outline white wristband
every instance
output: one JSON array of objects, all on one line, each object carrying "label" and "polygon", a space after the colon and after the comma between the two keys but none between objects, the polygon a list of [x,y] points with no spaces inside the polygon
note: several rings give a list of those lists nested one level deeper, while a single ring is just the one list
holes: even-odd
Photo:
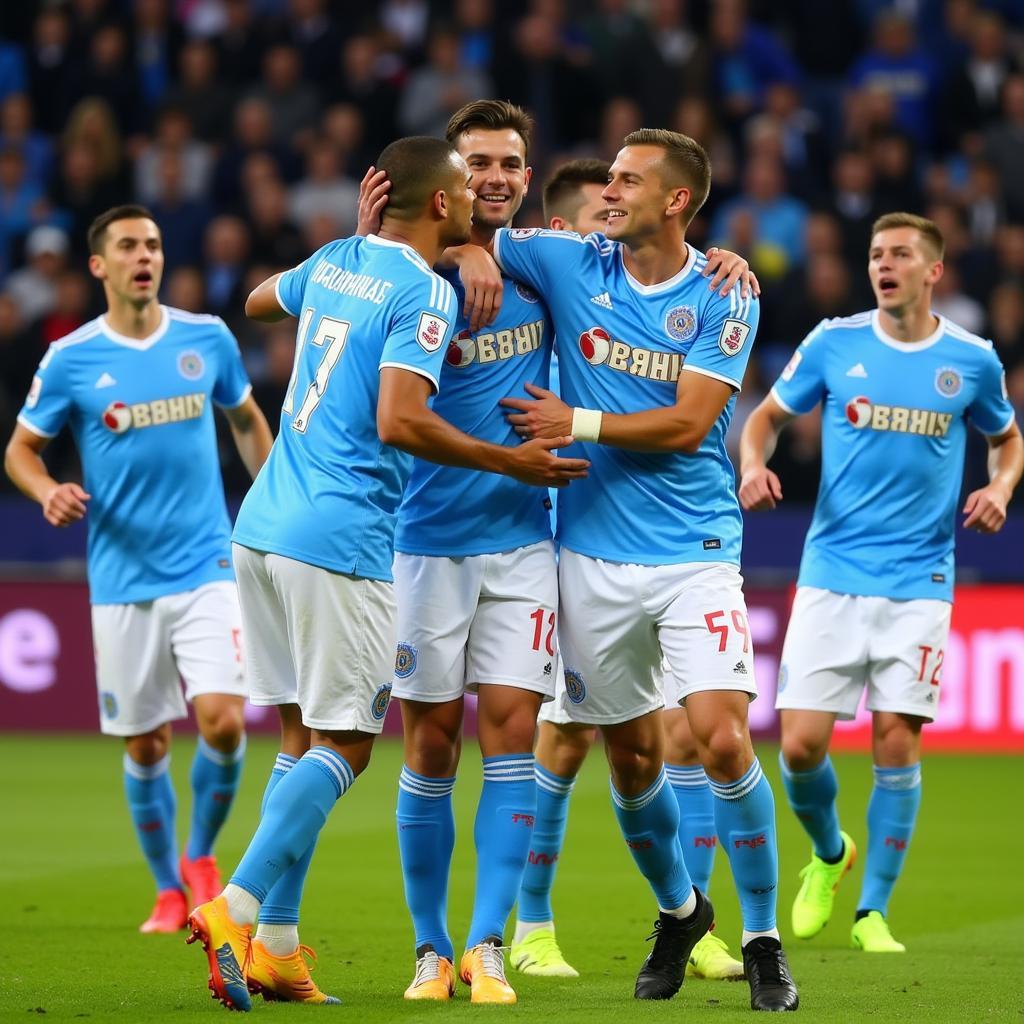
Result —
[{"label": "white wristband", "polygon": [[603,415],[602,411],[581,408],[577,407],[573,409],[571,432],[576,440],[588,442],[597,442],[599,439]]}]

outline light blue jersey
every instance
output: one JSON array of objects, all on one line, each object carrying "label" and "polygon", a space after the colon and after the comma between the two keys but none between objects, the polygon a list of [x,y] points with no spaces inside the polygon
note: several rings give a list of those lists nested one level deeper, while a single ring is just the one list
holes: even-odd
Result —
[{"label": "light blue jersey", "polygon": [[436,389],[455,320],[456,302],[453,290],[410,246],[371,236],[332,242],[278,279],[277,292],[281,307],[299,319],[294,370],[282,409],[281,428],[268,459],[241,507],[232,539],[252,549],[278,554],[338,572],[391,582],[396,512],[414,460],[409,455],[380,441],[376,421],[381,367],[398,367],[423,375]]},{"label": "light blue jersey", "polygon": [[927,598],[953,600],[955,518],[962,483],[967,418],[984,434],[999,435],[1011,427],[1015,416],[1006,396],[1002,367],[992,345],[941,317],[935,333],[920,342],[903,343],[883,333],[877,311],[822,322],[800,345],[771,392],[786,412],[805,414],[822,401],[823,467],[814,517],[805,545],[798,584],[849,594],[905,599]]},{"label": "light blue jersey", "polygon": [[[501,309],[494,323],[473,336],[461,311],[464,295],[456,272],[448,277],[455,287],[460,313],[441,373],[442,388],[433,409],[461,431],[495,444],[515,446],[521,442],[498,403],[505,396],[529,398],[524,386],[528,381],[547,388],[552,332],[546,308],[531,287],[506,280]],[[551,538],[546,489],[530,486],[504,475],[440,465],[416,459],[400,511],[396,540],[396,550],[410,554],[457,557],[501,552]]]},{"label": "light blue jersey", "polygon": [[230,557],[230,524],[225,505],[211,402],[231,409],[246,400],[250,387],[234,337],[220,318],[161,307],[161,325],[146,339],[135,339],[115,333],[101,316],[48,347],[18,421],[38,436],[53,437],[68,423],[81,455],[87,492],[88,572],[91,600],[95,604],[135,603],[189,590],[212,581],[233,579]]},{"label": "light blue jersey", "polygon": [[[569,405],[623,414],[674,404],[680,372],[696,372],[740,388],[759,317],[758,303],[741,299],[738,286],[722,299],[699,274],[707,259],[691,247],[684,267],[672,279],[650,286],[641,285],[624,268],[621,245],[595,233],[584,238],[568,232],[512,229],[496,232],[494,252],[499,264],[511,276],[534,286],[547,300],[557,334],[561,396]],[[723,443],[736,399],[732,397],[696,453],[643,453],[590,443],[575,445],[564,454],[588,458],[592,464],[588,479],[575,481],[558,494],[558,541],[574,552],[610,561],[654,565],[704,561],[739,562],[742,528],[732,468]]]}]

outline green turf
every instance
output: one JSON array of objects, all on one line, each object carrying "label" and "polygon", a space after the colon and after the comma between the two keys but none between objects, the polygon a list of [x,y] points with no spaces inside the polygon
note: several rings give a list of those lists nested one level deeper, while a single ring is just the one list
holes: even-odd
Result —
[{"label": "green turf", "polygon": [[[747,985],[690,981],[670,1004],[636,1003],[630,995],[654,913],[652,899],[618,835],[608,800],[606,773],[597,755],[591,758],[576,788],[555,901],[562,950],[583,975],[578,982],[511,977],[521,1000],[514,1009],[473,1008],[463,987],[449,1008],[404,1003],[400,997],[412,969],[411,932],[403,902],[393,822],[400,748],[381,742],[368,773],[342,802],[323,833],[307,889],[302,935],[321,955],[316,978],[347,1005],[321,1009],[261,1004],[253,1008],[261,1019],[283,1021],[318,1013],[368,1024],[504,1013],[522,1020],[600,1023],[629,1019],[749,1021]],[[177,937],[141,937],[135,928],[148,911],[153,893],[122,802],[119,745],[99,738],[0,737],[0,778],[4,779],[0,858],[0,1020],[176,1021],[216,1020],[226,1013],[207,995],[203,954]],[[848,930],[860,879],[859,865],[840,891],[836,916],[825,932],[810,943],[787,942],[793,972],[801,988],[801,1019],[817,1022],[894,1021],[1024,1021],[1024,889],[1021,882],[1020,760],[1009,758],[931,757],[925,764],[925,800],[907,871],[890,910],[894,932],[911,950],[904,956],[870,957],[847,949]],[[470,756],[456,791],[459,834],[451,889],[451,924],[457,947],[468,923],[472,883],[472,814],[479,783],[479,759]],[[243,789],[219,847],[222,866],[233,867],[253,826],[274,746],[263,740],[251,743]],[[836,756],[844,825],[860,840],[871,769],[864,757]],[[781,920],[786,937],[788,910],[808,846],[780,798]],[[740,923],[725,860],[720,854],[712,887],[721,935],[737,949]],[[173,765],[180,793],[184,794],[192,742],[182,740]],[[775,751],[762,749],[762,762],[777,784]]]}]

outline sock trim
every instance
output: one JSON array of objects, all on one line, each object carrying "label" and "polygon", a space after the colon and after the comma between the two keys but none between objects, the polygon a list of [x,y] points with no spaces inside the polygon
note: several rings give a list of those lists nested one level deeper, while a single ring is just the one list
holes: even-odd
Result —
[{"label": "sock trim", "polygon": [[505,755],[487,758],[483,758],[483,777],[485,782],[519,782],[535,780],[535,757],[531,754],[522,754],[518,755]]},{"label": "sock trim", "polygon": [[620,809],[628,811],[639,811],[646,807],[653,802],[667,782],[667,776],[663,768],[656,779],[646,790],[634,797],[625,797],[616,790],[614,783],[610,780],[611,793],[613,801]]},{"label": "sock trim", "polygon": [[556,775],[537,763],[534,770],[538,787],[548,793],[558,796],[568,796],[572,792],[576,782],[576,776],[569,778]]},{"label": "sock trim", "polygon": [[439,778],[430,778],[411,771],[408,767],[403,765],[399,780],[399,788],[414,796],[426,799],[441,799],[451,795],[457,777]]},{"label": "sock trim", "polygon": [[126,751],[123,757],[123,767],[126,774],[139,781],[152,781],[162,776],[168,772],[172,756],[168,753],[163,758],[151,765],[143,765],[135,762]]},{"label": "sock trim", "polygon": [[287,754],[278,752],[272,771],[274,773],[285,775],[289,771],[297,764],[299,759]]},{"label": "sock trim", "polygon": [[343,757],[327,747],[318,746],[310,749],[301,760],[310,762],[318,768],[334,783],[336,790],[336,795],[339,799],[355,781],[351,768]]},{"label": "sock trim", "polygon": [[731,783],[719,783],[709,777],[708,782],[714,796],[720,799],[729,800],[738,800],[750,794],[762,780],[764,776],[758,759],[755,758],[752,765],[741,778]]},{"label": "sock trim", "polygon": [[709,783],[703,766],[681,766],[665,764],[665,772],[672,787],[693,788],[701,788]]},{"label": "sock trim", "polygon": [[227,752],[220,751],[211,746],[200,734],[198,738],[197,753],[218,766],[228,766],[239,763],[243,760],[247,744],[247,736],[243,731],[237,746],[233,751]]},{"label": "sock trim", "polygon": [[918,763],[910,766],[891,768],[885,768],[874,765],[873,770],[875,787],[886,790],[900,791],[913,789],[921,784],[921,765]]}]

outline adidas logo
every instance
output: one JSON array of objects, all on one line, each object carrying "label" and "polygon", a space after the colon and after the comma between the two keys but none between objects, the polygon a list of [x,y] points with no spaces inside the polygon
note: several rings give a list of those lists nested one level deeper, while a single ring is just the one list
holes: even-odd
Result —
[{"label": "adidas logo", "polygon": [[609,293],[605,291],[591,298],[591,302],[603,308],[610,310],[613,308]]},{"label": "adidas logo", "polygon": [[552,671],[552,663],[548,661],[543,668],[543,675],[550,676]]},{"label": "adidas logo", "polygon": [[101,389],[115,386],[117,382],[108,372],[104,372],[97,380],[95,384],[95,389]]},{"label": "adidas logo", "polygon": [[867,378],[868,375],[862,363],[858,363],[846,372],[846,377],[863,378]]},{"label": "adidas logo", "polygon": [[740,661],[736,663],[733,670],[734,674],[747,674],[748,672],[747,668],[744,661],[740,659]]}]

